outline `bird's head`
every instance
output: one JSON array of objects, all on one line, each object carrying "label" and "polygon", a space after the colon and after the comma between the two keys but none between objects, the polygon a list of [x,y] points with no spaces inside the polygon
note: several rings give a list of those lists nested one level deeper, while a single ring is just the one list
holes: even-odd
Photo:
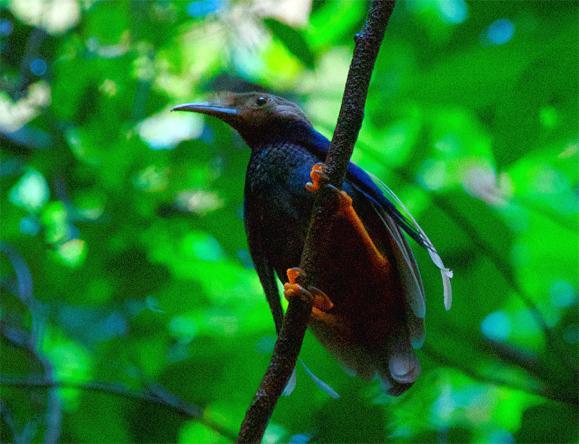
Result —
[{"label": "bird's head", "polygon": [[295,104],[283,98],[267,93],[253,92],[249,93],[225,93],[210,102],[184,104],[174,107],[172,111],[186,111],[200,113],[216,117],[228,124],[240,133],[250,146],[255,147],[262,143],[267,143],[277,139],[286,139],[295,130],[302,127],[311,127],[311,124],[301,109]]}]

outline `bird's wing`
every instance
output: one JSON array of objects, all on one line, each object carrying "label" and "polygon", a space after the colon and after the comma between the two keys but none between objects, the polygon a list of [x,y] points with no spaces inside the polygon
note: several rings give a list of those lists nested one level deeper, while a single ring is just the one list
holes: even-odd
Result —
[{"label": "bird's wing", "polygon": [[[362,169],[350,162],[348,169],[348,181],[364,196],[370,201],[381,216],[393,239],[398,244],[405,263],[409,265],[409,271],[415,270],[414,276],[408,276],[408,284],[416,277],[421,286],[418,270],[411,251],[401,233],[400,228],[427,250],[433,262],[441,272],[444,294],[444,303],[446,310],[450,309],[452,302],[452,292],[450,280],[452,276],[452,271],[444,266],[443,262],[431,241],[397,196],[384,184],[378,178],[373,178]],[[310,127],[303,141],[310,151],[317,155],[321,160],[325,159],[329,149],[330,141],[314,129]],[[418,308],[420,307],[419,301],[409,301]]]},{"label": "bird's wing", "polygon": [[425,337],[424,324],[424,320],[426,309],[424,288],[422,282],[419,270],[412,251],[403,235],[401,230],[391,217],[383,212],[380,208],[372,204],[374,210],[382,222],[388,233],[388,238],[392,244],[390,248],[394,257],[397,269],[400,274],[401,282],[407,305],[407,326],[409,331],[410,339],[414,348],[419,348],[423,345]]},{"label": "bird's wing", "polygon": [[[450,279],[453,275],[452,271],[445,266],[434,245],[399,198],[383,183],[377,178],[373,178],[363,170],[350,162],[348,170],[348,177],[357,190],[370,200],[374,206],[382,215],[385,222],[391,219],[395,225],[403,230],[411,237],[426,249],[432,261],[440,271],[442,277],[445,309],[450,310],[452,303],[452,291]],[[407,252],[409,268],[418,270],[410,249],[407,244],[397,241],[403,252]]]},{"label": "bird's wing", "polygon": [[277,334],[280,332],[283,320],[283,312],[274,269],[267,258],[264,247],[264,242],[261,229],[264,225],[262,219],[261,211],[258,205],[254,205],[252,198],[246,194],[244,205],[244,219],[249,248],[249,250],[273,317]]}]

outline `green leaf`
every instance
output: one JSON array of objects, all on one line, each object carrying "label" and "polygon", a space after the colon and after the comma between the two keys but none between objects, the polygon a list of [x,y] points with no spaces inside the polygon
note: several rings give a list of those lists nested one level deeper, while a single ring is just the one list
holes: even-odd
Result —
[{"label": "green leaf", "polygon": [[283,43],[287,50],[300,60],[308,69],[313,69],[315,65],[315,55],[312,51],[306,39],[300,31],[272,18],[266,18],[263,23],[269,29],[271,33]]}]

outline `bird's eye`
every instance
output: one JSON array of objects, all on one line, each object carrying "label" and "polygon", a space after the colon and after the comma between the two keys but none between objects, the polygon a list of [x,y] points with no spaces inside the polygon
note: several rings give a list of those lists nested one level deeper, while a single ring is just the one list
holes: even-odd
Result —
[{"label": "bird's eye", "polygon": [[256,105],[258,106],[262,106],[266,104],[268,100],[265,96],[259,96],[256,100]]}]

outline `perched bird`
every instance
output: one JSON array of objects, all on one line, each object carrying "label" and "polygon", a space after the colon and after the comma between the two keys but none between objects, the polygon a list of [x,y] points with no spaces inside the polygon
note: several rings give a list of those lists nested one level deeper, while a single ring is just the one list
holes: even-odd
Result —
[{"label": "perched bird", "polygon": [[312,296],[313,307],[309,326],[320,342],[346,366],[365,379],[377,374],[384,382],[390,394],[397,395],[409,388],[419,375],[420,366],[414,350],[423,344],[425,310],[424,289],[416,262],[403,233],[405,232],[427,250],[443,277],[445,307],[450,309],[451,299],[450,279],[452,272],[445,267],[429,239],[391,191],[379,185],[363,170],[351,162],[341,191],[335,190],[340,207],[330,222],[330,239],[317,267],[320,272],[313,288],[303,289],[295,281],[309,223],[315,191],[324,175],[322,163],[331,143],[314,128],[302,110],[295,104],[277,96],[263,93],[226,93],[211,103],[196,103],[177,106],[172,110],[202,113],[222,120],[238,131],[252,150],[245,182],[244,220],[250,252],[273,315],[277,330],[281,327],[283,316],[275,275],[283,282],[286,297]]}]

